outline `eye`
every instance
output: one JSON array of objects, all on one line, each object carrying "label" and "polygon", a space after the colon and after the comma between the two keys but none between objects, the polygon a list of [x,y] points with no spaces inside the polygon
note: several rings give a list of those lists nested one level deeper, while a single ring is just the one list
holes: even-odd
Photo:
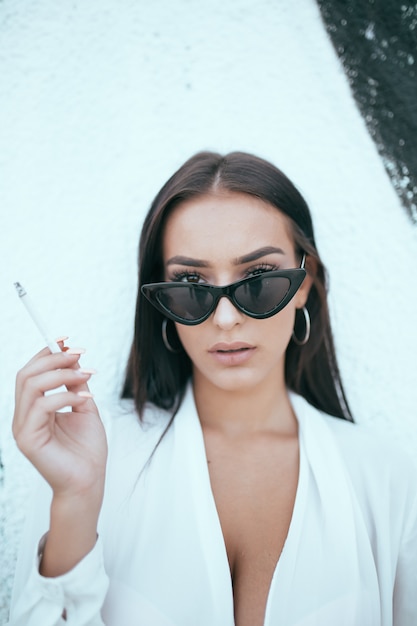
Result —
[{"label": "eye", "polygon": [[255,266],[253,266],[249,268],[245,271],[245,277],[260,275],[264,273],[269,271],[273,271],[279,269],[279,267],[275,265],[263,263]]},{"label": "eye", "polygon": [[192,283],[198,283],[203,282],[201,275],[195,272],[183,271],[177,271],[179,272],[174,272],[171,280],[179,282]]}]

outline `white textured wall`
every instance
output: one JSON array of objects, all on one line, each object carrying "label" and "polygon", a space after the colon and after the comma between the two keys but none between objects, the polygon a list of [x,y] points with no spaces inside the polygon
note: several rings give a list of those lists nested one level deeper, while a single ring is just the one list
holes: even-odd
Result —
[{"label": "white textured wall", "polygon": [[151,199],[165,179],[192,153],[203,148],[225,151],[242,148],[270,159],[295,180],[312,207],[320,250],[330,270],[332,315],[341,366],[351,403],[358,420],[388,432],[404,446],[417,452],[417,378],[416,373],[417,235],[400,206],[354,104],[341,68],[325,35],[314,0],[291,2],[236,0],[153,0],[4,0],[0,4],[0,226],[1,248],[0,291],[0,441],[5,469],[0,495],[1,512],[0,549],[0,624],[5,621],[12,566],[28,494],[26,466],[16,452],[10,433],[15,372],[43,343],[14,293],[12,282],[19,280],[27,287],[55,335],[70,334],[71,344],[88,348],[82,363],[100,370],[92,386],[99,403],[118,391],[131,336],[136,280],[136,250],[140,224]]}]

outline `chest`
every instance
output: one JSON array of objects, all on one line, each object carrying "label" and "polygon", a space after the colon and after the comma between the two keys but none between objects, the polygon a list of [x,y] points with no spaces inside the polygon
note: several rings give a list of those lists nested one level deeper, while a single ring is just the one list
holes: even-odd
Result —
[{"label": "chest", "polygon": [[205,442],[211,485],[222,529],[233,584],[235,620],[237,626],[259,626],[263,624],[267,599],[272,577],[287,536],[293,511],[298,481],[299,453],[297,437],[279,437],[246,439],[242,441],[226,442],[216,437],[205,436]]}]

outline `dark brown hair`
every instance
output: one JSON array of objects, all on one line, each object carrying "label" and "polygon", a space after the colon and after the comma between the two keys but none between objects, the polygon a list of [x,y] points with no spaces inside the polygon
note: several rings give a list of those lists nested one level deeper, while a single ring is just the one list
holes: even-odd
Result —
[{"label": "dark brown hair", "polygon": [[[167,181],[154,200],[144,221],[139,248],[139,275],[134,338],[128,362],[122,397],[133,398],[140,418],[147,402],[176,413],[181,403],[186,385],[191,375],[191,361],[183,350],[175,354],[167,350],[163,343],[161,331],[163,315],[153,308],[139,290],[143,284],[163,280],[162,241],[164,226],[167,217],[180,202],[218,190],[245,193],[259,198],[275,207],[289,218],[297,253],[305,253],[314,259],[317,268],[306,304],[311,320],[311,334],[308,343],[302,346],[290,341],[286,353],[285,375],[287,387],[305,398],[310,404],[331,415],[353,421],[341,380],[336,358],[327,305],[327,281],[325,267],[321,261],[316,247],[310,211],[303,197],[290,180],[277,168],[267,161],[247,153],[234,152],[225,156],[210,152],[200,152],[191,158]],[[176,332],[170,323],[170,342],[174,344]],[[296,334],[302,336],[302,330]]]}]

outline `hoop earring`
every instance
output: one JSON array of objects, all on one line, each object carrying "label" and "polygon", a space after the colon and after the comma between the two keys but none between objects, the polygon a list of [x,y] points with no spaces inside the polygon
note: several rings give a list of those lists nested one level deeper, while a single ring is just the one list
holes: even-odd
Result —
[{"label": "hoop earring", "polygon": [[164,317],[162,324],[162,336],[163,342],[165,346],[168,351],[174,354],[177,354],[181,352],[181,349],[174,349],[169,342],[167,334],[167,327],[168,319]]},{"label": "hoop earring", "polygon": [[295,330],[293,330],[292,337],[293,341],[299,346],[301,346],[305,345],[308,341],[310,337],[311,324],[309,312],[305,306],[303,306],[301,310],[302,310],[304,316],[305,326],[305,334],[303,338],[301,339],[297,338],[295,334]]}]

